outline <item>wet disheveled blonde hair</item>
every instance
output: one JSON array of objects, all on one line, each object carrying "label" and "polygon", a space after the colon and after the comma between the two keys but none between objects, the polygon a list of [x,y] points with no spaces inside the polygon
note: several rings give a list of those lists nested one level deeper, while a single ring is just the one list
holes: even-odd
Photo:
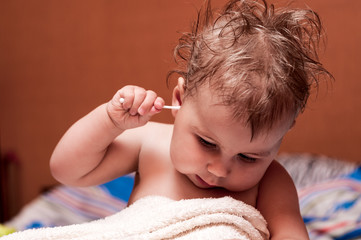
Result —
[{"label": "wet disheveled blonde hair", "polygon": [[175,51],[176,62],[185,61],[183,69],[171,71],[171,73],[179,73],[185,80],[185,98],[196,95],[198,87],[207,84],[222,100],[221,104],[232,107],[233,117],[245,121],[251,128],[253,137],[262,131],[266,131],[272,128],[273,124],[286,114],[291,114],[295,117],[304,110],[310,93],[310,88],[315,82],[318,86],[318,80],[321,75],[333,76],[319,63],[317,51],[323,32],[322,24],[317,13],[309,9],[301,9],[281,8],[276,10],[273,5],[268,5],[266,1],[248,0],[231,0],[217,17],[213,16],[210,0],[208,0],[204,10],[199,12],[197,20],[193,27],[192,32],[183,34]]}]

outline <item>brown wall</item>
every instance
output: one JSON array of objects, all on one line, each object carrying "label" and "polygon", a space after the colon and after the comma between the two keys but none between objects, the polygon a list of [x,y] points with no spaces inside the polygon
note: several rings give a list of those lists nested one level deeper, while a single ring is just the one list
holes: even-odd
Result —
[{"label": "brown wall", "polygon": [[[178,31],[187,31],[202,0],[190,1],[151,0],[147,1],[131,0],[30,0],[0,1],[0,80],[1,150],[2,154],[13,150],[21,160],[19,205],[26,203],[37,195],[42,187],[57,183],[52,179],[48,166],[49,158],[54,147],[61,136],[72,123],[98,105],[110,99],[116,90],[126,84],[134,84],[155,90],[169,102],[171,93],[167,88],[165,82],[166,73],[173,66],[172,49],[175,45],[179,36]],[[286,138],[281,150],[287,152],[308,152],[324,154],[352,161],[361,161],[361,115],[360,111],[361,73],[358,65],[361,49],[358,43],[361,41],[361,0],[307,0],[308,6],[319,12],[325,24],[328,35],[328,46],[321,56],[326,67],[334,74],[336,81],[331,85],[321,84],[322,89],[330,88],[326,91],[320,91],[318,98],[312,97],[308,108]],[[169,112],[163,112],[153,120],[171,123],[172,119]],[[224,1],[217,0],[216,6]]]}]

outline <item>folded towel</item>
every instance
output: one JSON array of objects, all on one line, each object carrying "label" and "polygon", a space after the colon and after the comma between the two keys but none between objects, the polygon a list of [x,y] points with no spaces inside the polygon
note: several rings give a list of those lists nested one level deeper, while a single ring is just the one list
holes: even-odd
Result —
[{"label": "folded towel", "polygon": [[242,202],[229,197],[217,198],[193,199],[176,201],[160,196],[148,196],[137,201],[125,209],[118,213],[103,219],[97,220],[87,223],[51,228],[32,229],[10,234],[0,239],[2,240],[13,239],[25,239],[29,240],[42,239],[77,239],[81,240],[104,239],[214,239],[268,239],[269,235],[264,218],[255,208]]}]

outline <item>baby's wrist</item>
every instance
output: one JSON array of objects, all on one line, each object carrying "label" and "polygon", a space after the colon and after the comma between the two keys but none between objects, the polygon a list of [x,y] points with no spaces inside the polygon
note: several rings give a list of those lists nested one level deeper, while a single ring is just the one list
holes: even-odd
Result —
[{"label": "baby's wrist", "polygon": [[105,120],[108,130],[115,133],[115,135],[118,135],[125,131],[127,129],[125,129],[118,124],[111,116],[112,115],[109,109],[109,104],[112,104],[110,103],[106,103],[104,109],[105,107]]}]

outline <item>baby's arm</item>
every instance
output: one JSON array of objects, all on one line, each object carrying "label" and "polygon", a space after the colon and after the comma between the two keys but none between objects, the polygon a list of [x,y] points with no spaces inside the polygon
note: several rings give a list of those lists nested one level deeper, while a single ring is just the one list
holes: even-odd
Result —
[{"label": "baby's arm", "polygon": [[[161,111],[164,101],[153,92],[134,86],[126,86],[118,91],[110,102],[103,104],[75,123],[64,135],[56,147],[52,155],[50,162],[50,166],[53,176],[59,181],[67,185],[80,186],[86,186],[104,183],[117,177],[137,170],[138,156],[141,146],[143,137],[147,128],[142,126],[146,124],[153,115]],[[120,98],[125,98],[124,103],[119,102]]]},{"label": "baby's arm", "polygon": [[285,169],[277,162],[273,161],[266,173],[260,184],[259,193],[257,201],[257,207],[265,218],[268,224],[268,228],[270,232],[272,240],[289,239],[303,239],[301,240],[309,239],[308,234],[301,216],[300,214],[298,197],[296,189],[291,178]]}]

